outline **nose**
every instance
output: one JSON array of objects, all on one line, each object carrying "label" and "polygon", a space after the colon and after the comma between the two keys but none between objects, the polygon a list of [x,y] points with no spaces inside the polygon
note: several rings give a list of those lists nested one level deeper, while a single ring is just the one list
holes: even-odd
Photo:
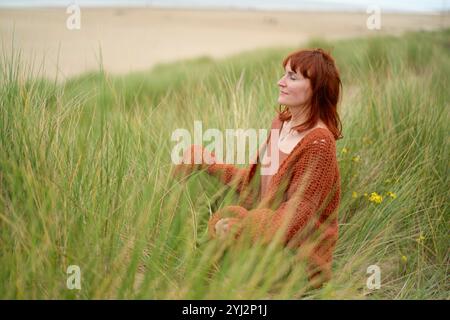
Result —
[{"label": "nose", "polygon": [[286,85],[284,77],[285,79],[284,75],[278,82],[279,83],[277,83],[279,87],[285,87]]}]

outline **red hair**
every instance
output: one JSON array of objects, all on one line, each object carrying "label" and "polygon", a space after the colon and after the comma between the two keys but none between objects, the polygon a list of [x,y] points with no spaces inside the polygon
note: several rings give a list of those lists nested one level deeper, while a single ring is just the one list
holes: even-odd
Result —
[{"label": "red hair", "polygon": [[[311,129],[320,118],[332,133],[336,140],[343,138],[342,133],[342,125],[337,110],[337,106],[342,89],[342,84],[339,73],[334,60],[329,53],[324,52],[321,48],[317,49],[309,49],[296,51],[288,55],[282,62],[284,69],[289,61],[292,70],[299,72],[306,78],[310,79],[312,93],[309,105],[309,114],[305,122],[292,128],[296,130],[301,131]],[[292,117],[287,106],[282,111],[280,106],[280,111],[277,110],[279,119],[284,122]]]}]

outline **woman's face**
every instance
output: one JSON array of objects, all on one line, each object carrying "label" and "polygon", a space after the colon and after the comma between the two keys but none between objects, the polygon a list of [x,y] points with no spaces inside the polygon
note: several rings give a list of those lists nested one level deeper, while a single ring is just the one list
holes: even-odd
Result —
[{"label": "woman's face", "polygon": [[278,85],[280,89],[280,91],[278,99],[278,103],[290,107],[295,107],[302,106],[306,105],[309,101],[312,92],[311,90],[310,79],[304,78],[302,74],[292,71],[290,65],[290,61],[287,62],[285,69],[285,73],[282,78],[278,81]]}]

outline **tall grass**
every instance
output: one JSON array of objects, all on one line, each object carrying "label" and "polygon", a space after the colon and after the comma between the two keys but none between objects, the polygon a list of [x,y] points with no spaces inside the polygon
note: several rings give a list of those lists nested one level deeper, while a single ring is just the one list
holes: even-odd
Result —
[{"label": "tall grass", "polygon": [[[226,188],[213,178],[200,171],[181,181],[171,179],[171,132],[177,128],[192,130],[194,120],[203,120],[203,128],[268,128],[277,108],[277,81],[283,71],[281,61],[293,48],[259,50],[218,61],[206,57],[157,67],[151,71],[113,77],[102,71],[80,76],[60,84],[33,76],[33,68],[22,63],[19,50],[4,52],[1,60],[0,113],[0,298],[37,298],[238,299],[386,299],[448,299],[449,237],[449,113],[450,30],[436,32],[409,33],[401,37],[377,37],[331,42],[316,39],[307,45],[331,48],[342,74],[344,93],[340,111],[344,128],[344,139],[337,141],[342,191],[339,213],[340,232],[333,265],[334,278],[322,289],[307,290],[304,270],[292,251],[275,246],[234,246],[227,242],[208,241],[206,226],[210,214],[235,200]],[[81,269],[81,290],[69,290],[66,285],[68,265],[78,265]],[[372,264],[381,268],[381,289],[371,291],[366,287],[367,269]],[[370,200],[373,191],[384,197],[380,204]]]}]

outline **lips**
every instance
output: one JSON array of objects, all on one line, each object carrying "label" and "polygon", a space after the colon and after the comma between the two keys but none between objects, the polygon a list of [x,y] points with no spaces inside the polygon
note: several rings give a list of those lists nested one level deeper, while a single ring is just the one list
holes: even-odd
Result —
[{"label": "lips", "polygon": [[280,91],[280,95],[281,94],[287,95],[287,93],[282,91]]}]

